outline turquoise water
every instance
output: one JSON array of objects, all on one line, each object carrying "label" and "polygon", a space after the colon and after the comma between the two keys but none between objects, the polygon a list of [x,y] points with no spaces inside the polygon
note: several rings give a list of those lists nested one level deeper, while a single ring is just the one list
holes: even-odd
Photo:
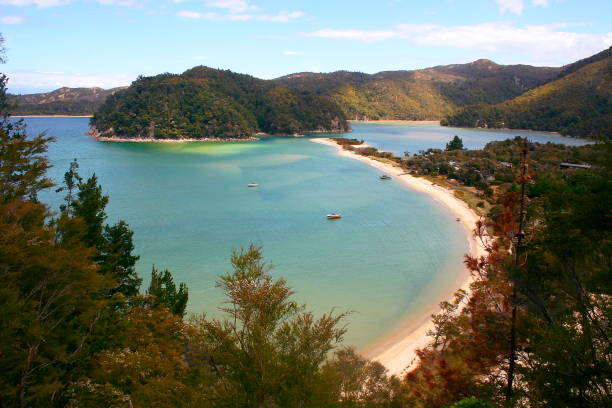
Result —
[{"label": "turquoise water", "polygon": [[[223,299],[215,284],[216,276],[230,271],[229,258],[232,249],[252,243],[263,246],[265,258],[274,264],[273,275],[284,277],[295,290],[298,299],[316,312],[351,311],[346,342],[362,347],[387,334],[399,321],[440,300],[449,287],[454,284],[467,244],[461,227],[440,203],[423,194],[408,190],[394,181],[380,182],[378,171],[358,161],[336,155],[335,149],[303,139],[273,137],[254,142],[226,143],[100,143],[84,135],[88,118],[27,118],[29,131],[35,133],[45,129],[58,140],[49,147],[49,156],[53,166],[49,175],[60,181],[70,161],[77,157],[82,175],[97,174],[106,194],[110,195],[109,220],[125,219],[135,231],[136,252],[141,256],[137,271],[147,279],[152,264],[171,270],[176,280],[188,284],[190,292],[189,311],[216,315]],[[397,134],[418,132],[418,126],[355,123],[353,136],[387,144],[390,129],[396,144],[416,142],[409,137],[403,141]],[[41,198],[56,207],[61,199],[60,195],[48,191]],[[337,221],[327,221],[325,214],[339,211],[344,217]],[[433,145],[423,137],[418,141],[423,149]],[[476,132],[483,145],[489,134]],[[246,188],[247,183],[260,183],[260,188]],[[429,128],[428,132],[446,132],[447,129]]]},{"label": "turquoise water", "polygon": [[420,150],[425,150],[429,148],[445,148],[446,143],[456,135],[462,138],[465,147],[471,149],[482,149],[487,142],[495,140],[503,140],[517,136],[528,137],[530,141],[542,143],[550,142],[571,145],[583,145],[591,142],[584,139],[563,137],[555,133],[511,130],[478,129],[443,127],[436,123],[426,122],[415,122],[411,123],[393,122],[380,123],[372,122],[351,122],[353,131],[350,137],[360,139],[381,150],[392,152],[399,156],[403,156],[405,152],[416,153]]}]

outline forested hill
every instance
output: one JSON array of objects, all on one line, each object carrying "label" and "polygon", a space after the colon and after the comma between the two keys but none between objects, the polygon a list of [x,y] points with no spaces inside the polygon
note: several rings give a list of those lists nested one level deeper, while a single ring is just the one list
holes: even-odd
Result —
[{"label": "forested hill", "polygon": [[497,103],[517,96],[530,89],[555,78],[560,73],[560,68],[538,67],[523,65],[499,65],[489,60],[481,59],[471,63],[442,66],[412,71],[386,71],[371,75],[362,73],[342,71],[325,74],[304,72],[281,77],[273,80],[277,83],[298,89],[329,96],[339,105],[347,116],[352,119],[396,119],[411,120],[440,119],[454,111],[459,107],[479,103]]},{"label": "forested hill", "polygon": [[9,101],[14,107],[12,114],[15,115],[91,115],[101,106],[109,95],[111,95],[126,87],[120,87],[106,90],[98,87],[90,88],[75,88],[64,87],[45,93],[18,95],[9,95]]},{"label": "forested hill", "polygon": [[292,134],[313,131],[346,131],[350,128],[340,108],[329,98],[289,88],[270,81],[262,80],[246,75],[199,66],[189,70],[180,75],[163,74],[152,77],[140,77],[128,88],[110,96],[91,119],[92,129],[96,135],[108,137],[173,139],[194,138],[248,138],[259,132],[274,134]]},{"label": "forested hill", "polygon": [[448,116],[441,124],[452,126],[506,128],[554,131],[573,136],[610,138],[612,127],[612,55],[609,49],[594,56],[564,67],[558,79],[533,89],[513,99],[494,105],[474,105],[463,108]]}]

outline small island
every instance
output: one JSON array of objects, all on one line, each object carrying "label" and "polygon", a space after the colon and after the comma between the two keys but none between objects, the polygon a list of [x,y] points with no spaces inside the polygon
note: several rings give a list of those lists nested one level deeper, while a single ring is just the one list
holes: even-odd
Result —
[{"label": "small island", "polygon": [[152,77],[140,77],[127,88],[109,96],[92,118],[90,134],[99,140],[156,141],[217,140],[252,140],[258,134],[291,135],[309,132],[350,132],[350,126],[338,105],[329,99],[309,92],[300,91],[265,80],[258,79],[251,76],[199,66],[178,75],[163,74]]}]

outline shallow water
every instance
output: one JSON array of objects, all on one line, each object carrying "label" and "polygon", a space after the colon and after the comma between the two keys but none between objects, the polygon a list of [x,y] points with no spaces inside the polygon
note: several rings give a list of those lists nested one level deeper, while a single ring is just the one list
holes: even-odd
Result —
[{"label": "shallow water", "polygon": [[[229,258],[232,249],[252,243],[263,246],[266,259],[274,264],[273,275],[284,277],[296,291],[297,299],[316,312],[351,311],[346,342],[361,347],[383,336],[404,318],[442,300],[442,296],[455,282],[467,245],[462,228],[440,203],[423,194],[406,189],[395,181],[380,182],[378,171],[361,162],[336,155],[335,149],[303,139],[272,137],[253,142],[211,143],[102,143],[85,136],[88,118],[27,118],[29,130],[33,134],[46,129],[58,140],[50,146],[51,176],[59,182],[73,157],[79,160],[81,175],[97,174],[106,194],[110,195],[109,220],[125,219],[135,231],[136,252],[141,256],[137,271],[147,279],[152,265],[171,270],[176,281],[187,283],[190,294],[188,311],[217,316],[223,297],[215,285],[216,276],[230,271]],[[365,138],[368,143],[399,146],[435,147],[449,139],[439,135],[429,141],[431,131],[444,133],[449,129],[425,128],[426,136],[419,136],[418,126],[356,123],[351,137]],[[60,194],[46,192],[41,198],[56,208],[61,200]],[[476,137],[482,145],[488,134],[475,131],[476,135],[462,135],[465,141]],[[342,220],[329,221],[324,216],[331,212],[343,213]],[[247,188],[247,183],[260,183],[259,188]]]}]

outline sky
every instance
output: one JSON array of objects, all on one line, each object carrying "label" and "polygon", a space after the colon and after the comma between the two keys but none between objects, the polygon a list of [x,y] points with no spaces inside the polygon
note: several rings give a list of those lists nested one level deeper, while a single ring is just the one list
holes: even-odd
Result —
[{"label": "sky", "polygon": [[0,0],[0,32],[4,38],[6,64],[0,65],[0,71],[9,77],[9,91],[13,93],[46,92],[63,86],[76,87],[98,86],[105,88],[127,85],[139,75],[153,75],[165,72],[180,73],[196,65],[202,65],[244,73],[267,79],[302,71],[325,72],[344,70],[372,73],[388,70],[409,70],[441,65],[470,62],[480,58],[490,59],[500,64],[527,64],[541,66],[561,66],[592,55],[612,45],[612,1],[606,0],[261,0]]}]

